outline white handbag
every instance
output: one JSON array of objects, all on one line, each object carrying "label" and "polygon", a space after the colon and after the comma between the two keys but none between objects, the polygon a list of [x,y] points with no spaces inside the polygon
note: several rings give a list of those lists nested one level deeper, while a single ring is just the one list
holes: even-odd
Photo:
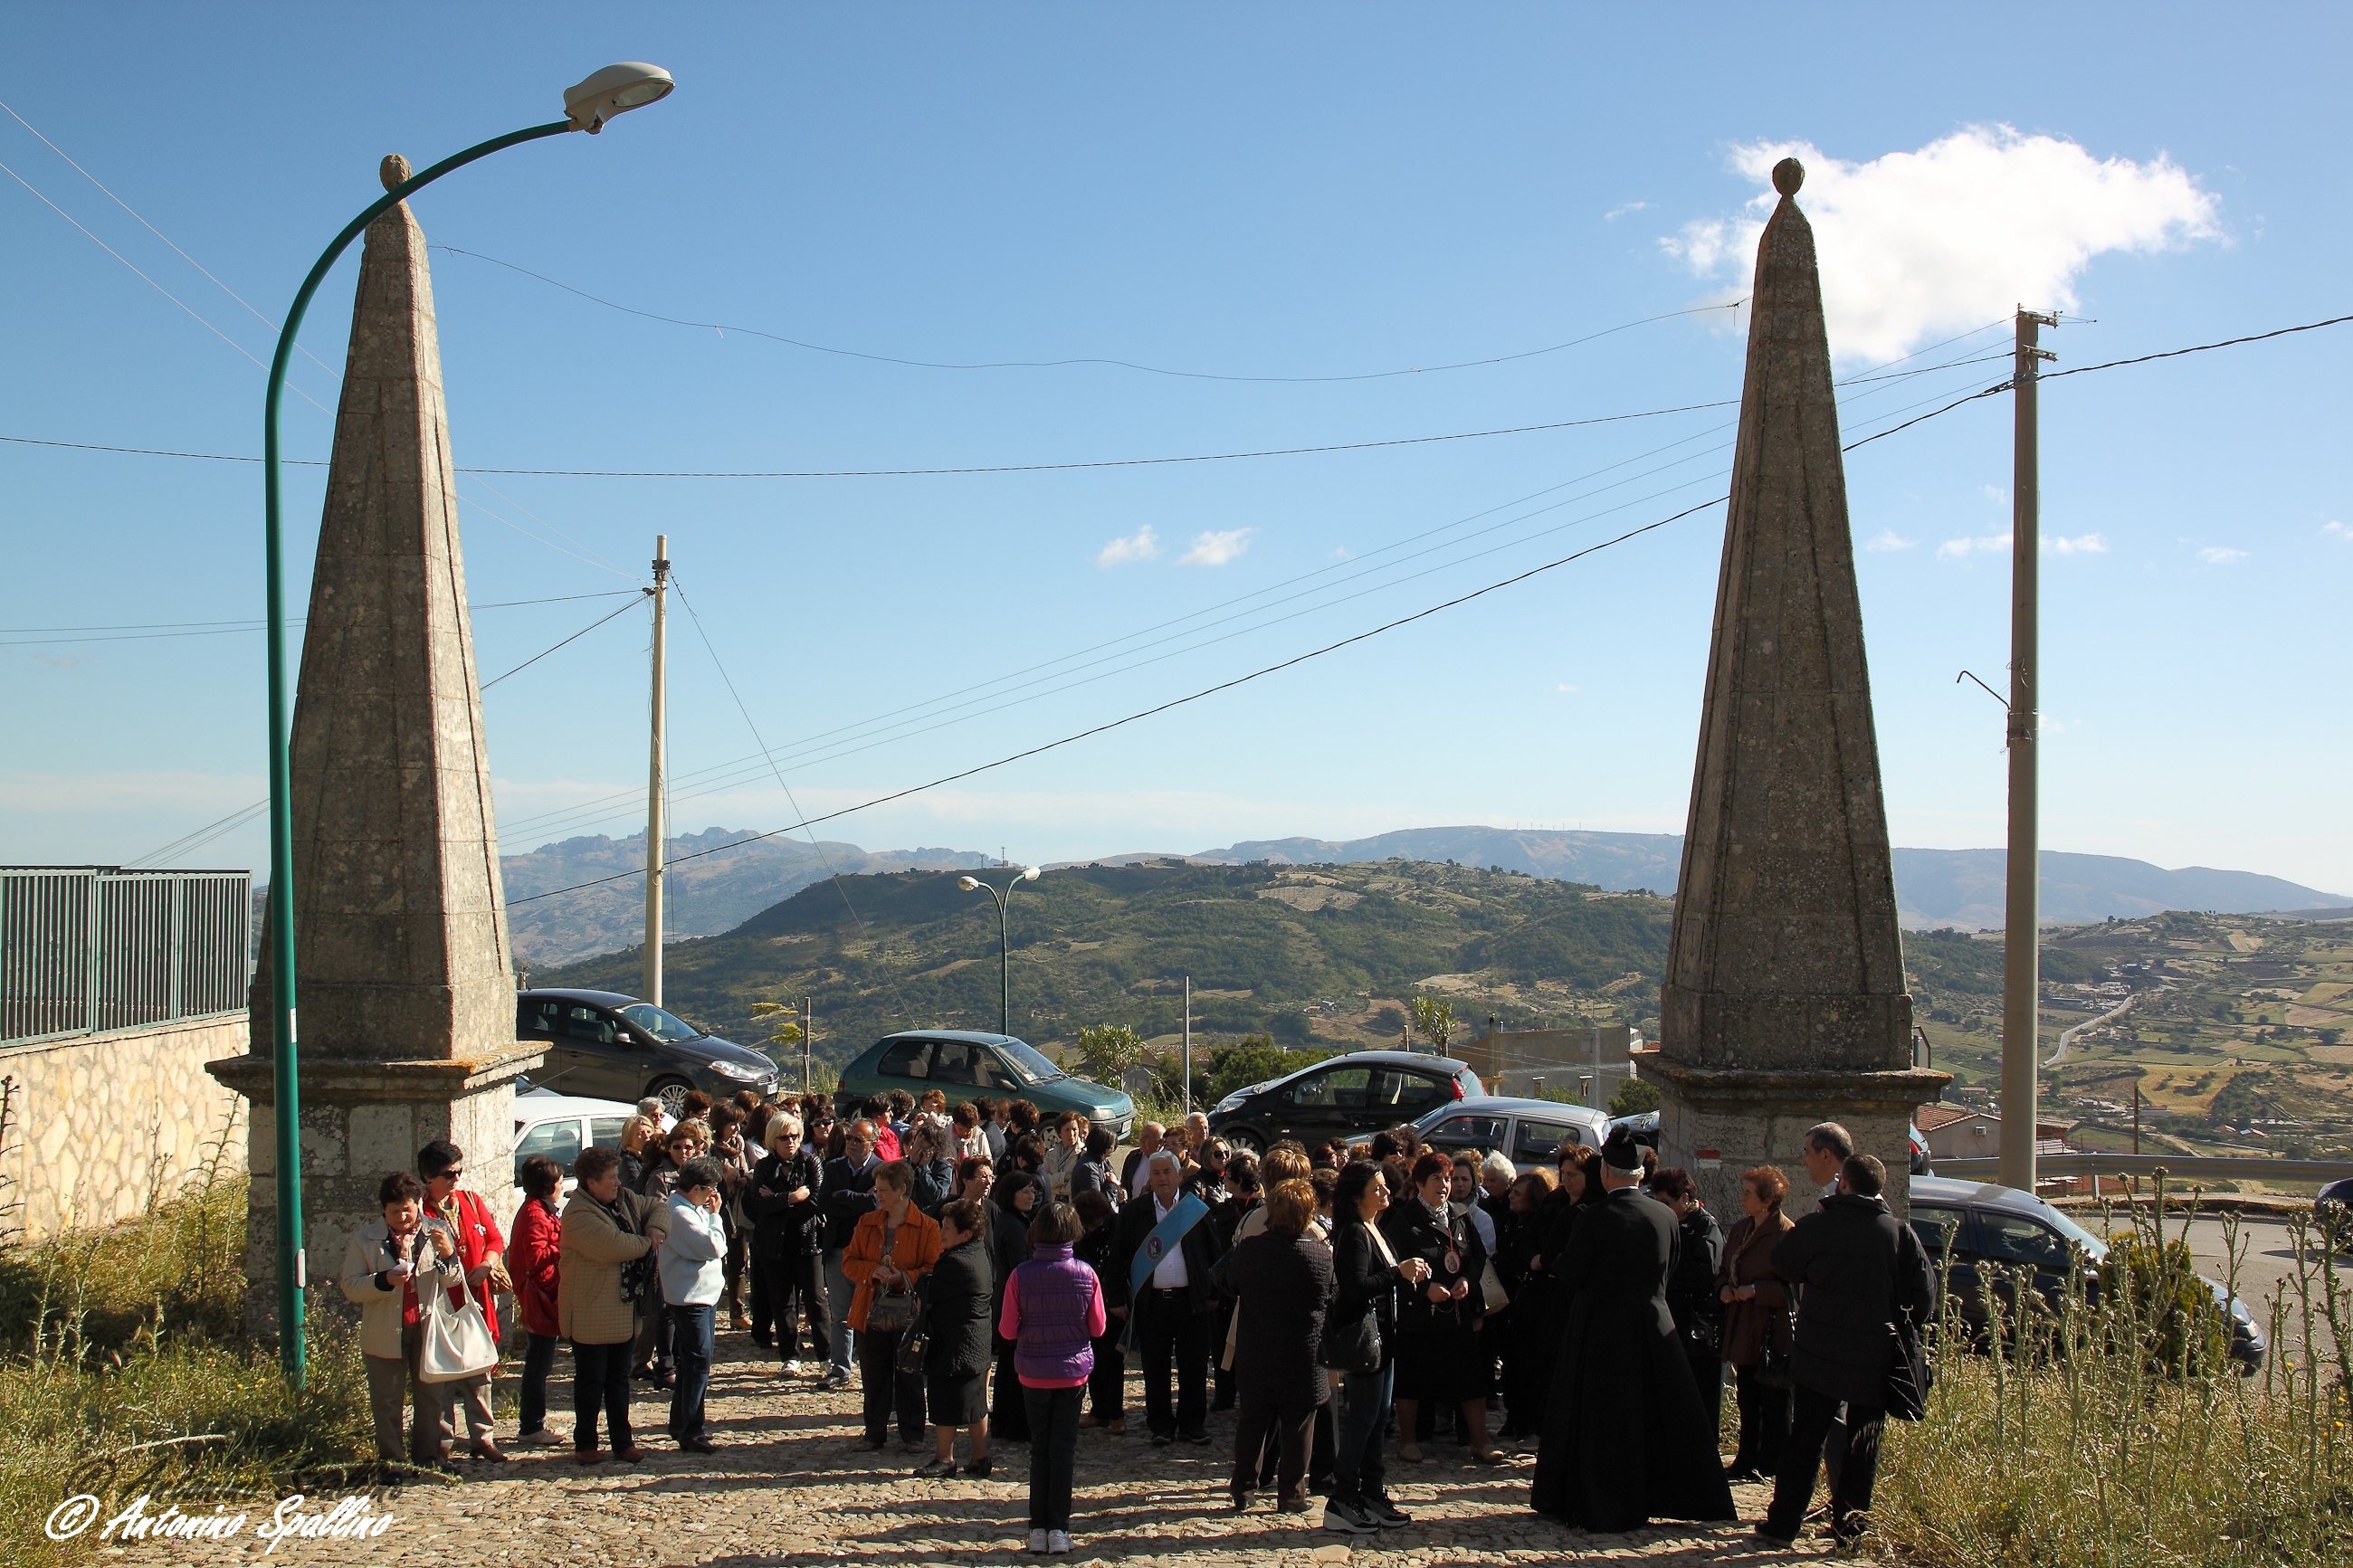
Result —
[{"label": "white handbag", "polygon": [[422,1316],[423,1335],[417,1374],[419,1382],[438,1384],[460,1381],[490,1371],[498,1364],[499,1352],[480,1304],[466,1294],[459,1297],[460,1305],[450,1306],[448,1290],[436,1289]]}]

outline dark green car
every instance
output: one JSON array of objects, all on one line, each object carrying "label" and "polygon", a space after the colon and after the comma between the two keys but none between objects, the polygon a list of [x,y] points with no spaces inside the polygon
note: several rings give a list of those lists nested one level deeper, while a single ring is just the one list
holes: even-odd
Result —
[{"label": "dark green car", "polygon": [[1128,1094],[1070,1075],[1021,1039],[1006,1035],[951,1030],[906,1031],[881,1038],[843,1068],[835,1097],[836,1109],[846,1113],[852,1100],[901,1089],[918,1098],[934,1087],[944,1092],[951,1106],[985,1096],[1032,1101],[1048,1121],[1063,1110],[1076,1111],[1124,1142],[1136,1120],[1134,1102]]}]

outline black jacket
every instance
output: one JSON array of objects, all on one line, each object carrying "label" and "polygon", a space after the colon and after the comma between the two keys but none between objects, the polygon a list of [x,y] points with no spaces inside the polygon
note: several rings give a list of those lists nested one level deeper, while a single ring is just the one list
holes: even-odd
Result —
[{"label": "black jacket", "polygon": [[1072,1173],[1071,1195],[1073,1203],[1077,1196],[1088,1191],[1101,1191],[1116,1206],[1126,1196],[1123,1187],[1113,1176],[1107,1160],[1096,1160],[1082,1156]]},{"label": "black jacket", "polygon": [[1395,1343],[1398,1292],[1407,1288],[1400,1269],[1387,1262],[1371,1237],[1371,1227],[1361,1223],[1340,1224],[1334,1239],[1335,1301],[1327,1315],[1327,1333],[1336,1338],[1355,1335],[1366,1314],[1373,1317],[1387,1361]]},{"label": "black jacket", "polygon": [[1102,1289],[1107,1319],[1106,1334],[1116,1339],[1122,1331],[1122,1320],[1108,1318],[1109,1313],[1130,1305],[1129,1280],[1118,1259],[1118,1227],[1115,1215],[1096,1229],[1087,1232],[1074,1247],[1074,1256],[1095,1270]]},{"label": "black jacket", "polygon": [[[1205,1216],[1187,1231],[1179,1247],[1187,1270],[1187,1300],[1196,1311],[1208,1311],[1218,1304],[1218,1293],[1210,1276],[1225,1249],[1217,1233],[1213,1216]],[[1160,1223],[1156,1201],[1148,1191],[1145,1196],[1122,1207],[1114,1223],[1117,1232],[1116,1266],[1123,1279],[1132,1279],[1135,1258],[1146,1239]]]},{"label": "black jacket", "polygon": [[823,1249],[835,1252],[847,1247],[860,1216],[880,1207],[872,1193],[873,1171],[879,1164],[854,1171],[846,1156],[825,1161],[822,1167],[819,1203],[824,1218]]},{"label": "black jacket", "polygon": [[[1406,1334],[1466,1330],[1485,1312],[1480,1282],[1487,1255],[1469,1215],[1449,1212],[1442,1222],[1416,1197],[1392,1204],[1379,1221],[1383,1234],[1398,1260],[1418,1256],[1430,1266],[1430,1280],[1405,1292],[1399,1307],[1398,1331]],[[1465,1299],[1440,1306],[1430,1301],[1426,1291],[1430,1284],[1451,1287],[1465,1279],[1471,1288]]]},{"label": "black jacket", "polygon": [[1715,1277],[1722,1257],[1724,1237],[1715,1219],[1704,1206],[1694,1207],[1678,1222],[1679,1246],[1674,1269],[1667,1283],[1667,1299],[1674,1324],[1687,1353],[1704,1357],[1719,1352],[1724,1307],[1718,1296]]},{"label": "black jacket", "polygon": [[1236,1384],[1293,1409],[1323,1404],[1330,1394],[1320,1359],[1321,1340],[1335,1286],[1331,1248],[1311,1237],[1286,1237],[1264,1230],[1239,1244],[1223,1264],[1224,1275],[1237,1294],[1239,1322],[1232,1369]]},{"label": "black jacket", "polygon": [[942,1252],[924,1279],[929,1336],[923,1366],[929,1375],[963,1378],[978,1375],[990,1363],[993,1272],[983,1239],[976,1236]]},{"label": "black jacket", "polygon": [[1873,1409],[1883,1407],[1896,1312],[1909,1312],[1915,1326],[1925,1320],[1937,1298],[1931,1266],[1915,1234],[1889,1212],[1883,1199],[1841,1193],[1804,1217],[1773,1247],[1772,1267],[1786,1283],[1804,1287],[1799,1308],[1791,1372],[1796,1382],[1820,1394]]},{"label": "black jacket", "polygon": [[[751,1256],[765,1262],[821,1251],[826,1233],[820,1204],[822,1163],[813,1151],[801,1147],[787,1162],[772,1152],[758,1163],[742,1197],[744,1215],[752,1225]],[[798,1204],[789,1201],[788,1194],[805,1187],[809,1195]]]}]

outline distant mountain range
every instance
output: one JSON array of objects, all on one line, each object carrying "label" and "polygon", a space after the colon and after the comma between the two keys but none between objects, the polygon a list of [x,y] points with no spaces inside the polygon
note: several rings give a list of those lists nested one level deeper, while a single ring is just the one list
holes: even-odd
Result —
[{"label": "distant mountain range", "polygon": [[[844,842],[754,838],[750,831],[712,828],[703,834],[665,838],[668,859],[701,856],[672,867],[666,888],[664,932],[671,940],[724,932],[833,872],[850,874],[923,869],[958,869],[994,864],[994,858],[974,851],[931,848],[871,853]],[[580,837],[501,859],[516,963],[524,969],[549,967],[641,944],[644,931],[644,879],[645,851],[646,837]],[[621,879],[572,893],[529,901],[532,896],[607,878]]]},{"label": "distant mountain range", "polygon": [[[1150,860],[1184,860],[1198,864],[1347,864],[1391,859],[1488,867],[1616,891],[1672,892],[1679,874],[1682,836],[1457,826],[1403,830],[1345,842],[1300,837],[1240,842],[1195,853],[1133,852],[1066,864],[1129,865]],[[644,837],[580,837],[502,858],[518,962],[543,967],[636,945],[642,934],[643,881],[635,876],[563,897],[517,903],[535,893],[643,869]],[[854,844],[769,838],[684,862],[671,872],[665,929],[673,939],[725,932],[835,870],[845,874],[984,867],[996,862],[982,852],[935,847],[869,853]],[[2086,921],[2138,916],[2169,909],[2226,912],[2314,911],[2353,908],[2353,900],[2260,874],[2192,867],[2171,870],[2130,858],[2044,851],[2041,912],[2047,921]],[[2003,922],[2004,851],[1896,848],[1894,860],[1901,919],[1912,929],[1999,927]],[[750,838],[748,831],[716,829],[667,841],[672,859]]]}]

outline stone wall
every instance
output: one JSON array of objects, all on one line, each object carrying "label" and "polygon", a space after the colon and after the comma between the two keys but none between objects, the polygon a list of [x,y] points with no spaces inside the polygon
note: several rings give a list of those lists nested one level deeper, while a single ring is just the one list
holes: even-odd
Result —
[{"label": "stone wall", "polygon": [[244,1102],[204,1070],[206,1060],[246,1051],[249,1023],[242,1014],[0,1048],[0,1075],[15,1079],[6,1148],[0,1152],[0,1172],[14,1184],[9,1196],[23,1205],[8,1221],[30,1242],[75,1227],[103,1226],[143,1213],[152,1199],[172,1196],[218,1158],[223,1175],[241,1176],[248,1163]]}]

